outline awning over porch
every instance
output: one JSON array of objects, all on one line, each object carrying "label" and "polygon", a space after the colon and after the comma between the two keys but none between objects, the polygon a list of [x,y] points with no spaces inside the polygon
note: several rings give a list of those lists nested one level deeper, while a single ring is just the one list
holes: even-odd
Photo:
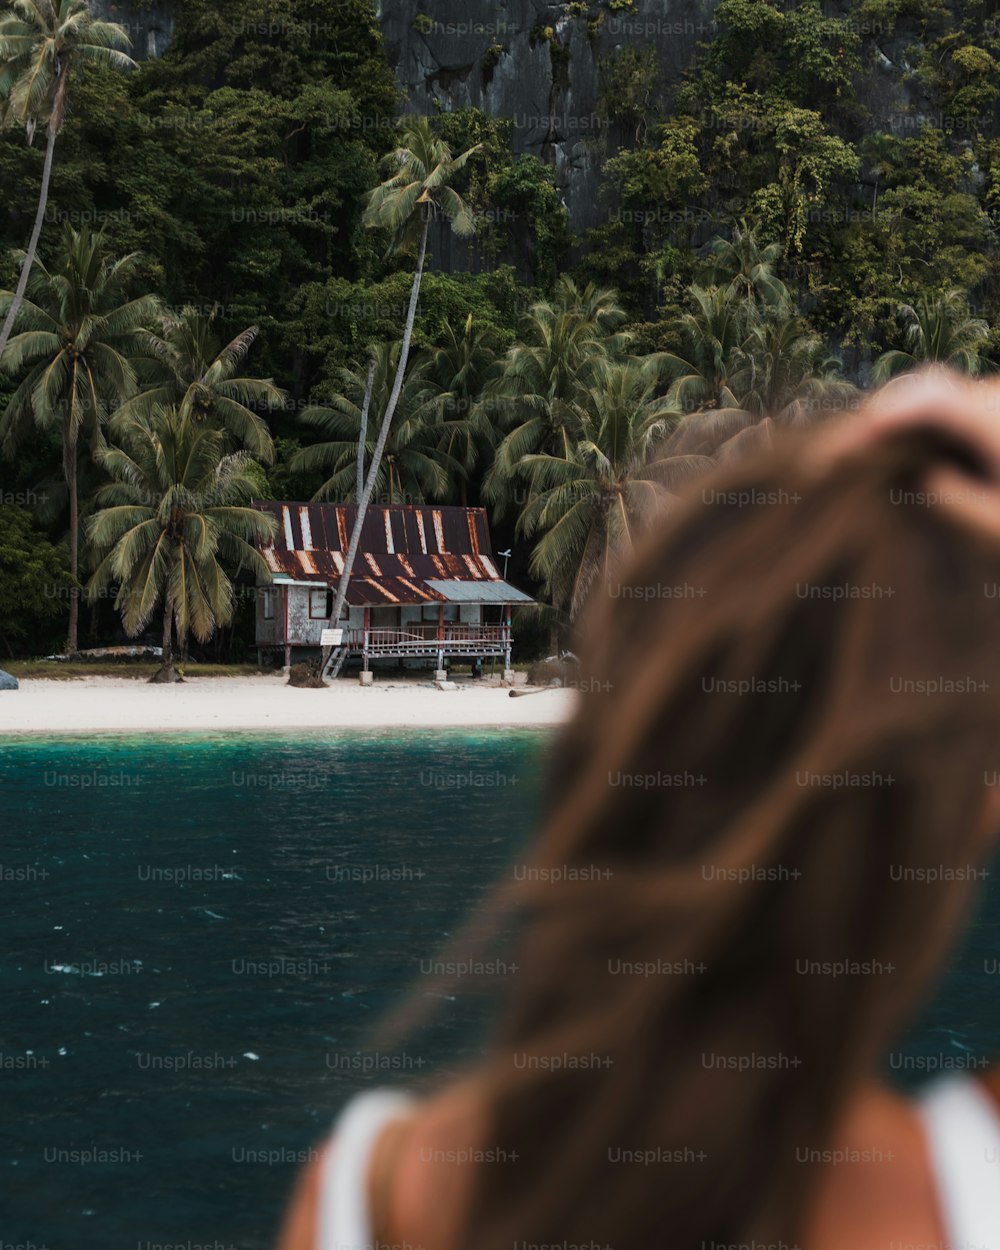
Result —
[{"label": "awning over porch", "polygon": [[502,580],[486,581],[461,581],[437,579],[428,579],[425,585],[441,596],[445,602],[456,604],[486,605],[491,604],[524,604],[533,602],[530,596]]}]

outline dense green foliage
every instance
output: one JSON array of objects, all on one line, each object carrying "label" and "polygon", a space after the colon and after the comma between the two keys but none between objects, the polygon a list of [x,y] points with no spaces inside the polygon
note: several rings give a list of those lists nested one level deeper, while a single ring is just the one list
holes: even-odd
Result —
[{"label": "dense green foliage", "polygon": [[[515,541],[514,577],[534,584],[565,620],[656,497],[708,462],[729,439],[766,440],[773,423],[798,423],[850,403],[853,388],[930,358],[982,372],[998,357],[1000,145],[993,119],[1000,93],[1000,31],[984,4],[954,10],[939,0],[859,0],[833,13],[814,0],[786,8],[775,0],[724,0],[679,83],[667,89],[655,58],[639,44],[608,50],[599,37],[609,16],[636,11],[630,0],[584,0],[561,7],[585,32],[601,78],[591,156],[599,163],[603,224],[574,240],[553,165],[513,150],[511,123],[468,108],[438,114],[433,129],[454,153],[473,151],[453,179],[474,233],[460,240],[434,222],[401,398],[375,485],[376,497],[488,503],[500,546]],[[21,337],[0,363],[6,495],[30,500],[30,512],[3,507],[2,568],[24,564],[29,619],[53,619],[68,597],[38,598],[29,585],[42,561],[63,588],[70,460],[79,461],[79,512],[86,523],[104,480],[102,439],[126,443],[132,426],[170,404],[217,438],[219,454],[253,454],[246,468],[259,496],[356,496],[356,445],[370,357],[377,362],[365,461],[370,459],[399,359],[421,233],[366,228],[404,105],[370,0],[183,0],[169,52],[131,74],[99,63],[78,66],[59,135],[39,253],[36,298],[68,249],[66,229],[99,231],[103,264],[123,263],[117,305],[141,310],[113,344],[92,405],[74,380],[69,408],[29,370],[45,358],[40,340]],[[0,136],[0,289],[12,289],[38,201],[43,152],[12,128]],[[549,45],[557,93],[572,76],[565,23],[531,33]],[[87,637],[105,641],[115,622],[106,603],[80,619]],[[8,647],[26,646],[37,635],[4,616]],[[93,326],[69,319],[71,359]],[[484,82],[507,52],[500,44],[482,60]],[[80,582],[95,566],[83,542]],[[42,326],[34,312],[15,331]]]},{"label": "dense green foliage", "polygon": [[[65,630],[64,618],[71,584],[68,568],[68,553],[64,546],[55,547],[34,527],[29,507],[5,499],[0,509],[0,644],[9,655],[28,646],[35,653],[60,646]],[[28,494],[24,503],[35,503],[34,499]]]}]

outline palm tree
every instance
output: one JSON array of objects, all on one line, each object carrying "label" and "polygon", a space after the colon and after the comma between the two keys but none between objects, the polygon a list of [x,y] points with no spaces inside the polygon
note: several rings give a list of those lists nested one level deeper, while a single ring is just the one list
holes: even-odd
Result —
[{"label": "palm tree", "polygon": [[[94,234],[86,226],[78,232],[66,225],[57,264],[50,271],[40,260],[34,266],[21,310],[22,330],[10,340],[0,362],[13,376],[27,370],[0,419],[0,447],[9,456],[33,426],[42,431],[58,430],[62,441],[62,468],[68,491],[71,572],[75,583],[71,591],[68,645],[71,652],[78,648],[79,509],[78,466],[80,438],[84,437],[95,454],[104,443],[104,427],[111,413],[134,391],[136,384],[134,361],[144,350],[143,332],[160,313],[159,301],[152,295],[129,300],[126,293],[135,276],[140,257],[136,252],[115,260],[105,249],[103,233]],[[8,291],[0,294],[0,310],[16,298]]]},{"label": "palm tree", "polygon": [[101,560],[86,588],[91,596],[112,585],[118,586],[115,602],[128,635],[137,636],[149,623],[159,604],[163,607],[163,657],[155,682],[180,680],[174,668],[173,635],[183,640],[190,630],[201,643],[232,618],[235,600],[232,582],[222,562],[237,570],[247,568],[266,580],[271,576],[255,544],[274,535],[275,519],[248,505],[257,483],[253,462],[245,452],[226,454],[224,435],[169,406],[134,421],[124,436],[125,447],[108,446],[99,454],[100,463],[112,480],[97,493],[98,510],[88,521],[88,535]]},{"label": "palm tree", "polygon": [[22,256],[17,286],[0,332],[0,356],[1,360],[27,289],[27,283],[35,258],[46,210],[55,144],[65,117],[70,78],[77,64],[97,64],[119,69],[137,68],[136,63],[122,51],[132,43],[121,25],[92,19],[87,0],[10,0],[9,11],[0,18],[0,128],[24,124],[30,145],[39,122],[46,125],[47,142],[35,220],[26,253]]},{"label": "palm tree", "polygon": [[[388,504],[422,500],[426,497],[441,498],[447,493],[451,476],[461,472],[460,465],[441,448],[441,416],[448,398],[429,377],[430,359],[412,356],[381,461],[374,475],[374,493]],[[293,472],[323,469],[332,473],[315,494],[314,499],[357,500],[355,466],[360,441],[362,454],[371,455],[372,448],[361,431],[364,426],[364,399],[369,397],[379,410],[386,404],[397,372],[400,345],[380,344],[374,354],[375,370],[371,393],[367,387],[368,369],[340,369],[338,377],[341,392],[324,405],[317,405],[303,411],[300,421],[321,431],[327,440],[296,452],[290,466]]]},{"label": "palm tree", "polygon": [[400,122],[400,143],[384,160],[391,175],[370,193],[363,220],[367,227],[389,230],[392,249],[416,243],[417,262],[393,387],[382,415],[380,433],[374,447],[365,487],[358,504],[357,514],[337,592],[332,619],[338,621],[346,598],[347,588],[360,541],[363,524],[405,378],[427,248],[430,223],[439,216],[449,223],[453,232],[462,238],[475,232],[475,217],[468,205],[449,184],[481,145],[475,146],[455,158],[447,142],[436,134],[428,117],[405,116]]},{"label": "palm tree", "polygon": [[971,315],[965,294],[957,288],[941,293],[925,293],[915,305],[899,304],[898,312],[905,325],[905,350],[891,350],[880,356],[873,369],[873,381],[880,383],[897,373],[927,362],[937,362],[970,374],[977,374],[988,361],[984,351],[989,335],[988,323]]},{"label": "palm tree", "polygon": [[706,288],[696,285],[689,287],[687,292],[695,308],[675,319],[674,328],[684,343],[684,355],[666,353],[663,357],[674,377],[670,393],[679,412],[690,413],[708,408],[727,409],[739,406],[733,388],[733,375],[739,363],[739,352],[745,341],[751,321],[758,315],[754,306],[733,283],[726,286]]},{"label": "palm tree", "polygon": [[609,361],[574,400],[575,434],[565,454],[534,453],[523,457],[519,470],[531,481],[530,497],[518,520],[518,531],[527,537],[543,534],[532,555],[531,571],[543,581],[546,595],[575,619],[596,579],[609,583],[615,569],[631,549],[637,533],[649,522],[667,498],[671,484],[669,467],[659,454],[665,437],[678,417],[661,387],[662,362],[655,357]]},{"label": "palm tree", "polygon": [[502,371],[483,399],[483,407],[496,416],[498,425],[507,430],[483,485],[487,497],[502,508],[523,456],[534,454],[569,456],[576,435],[576,401],[580,390],[595,382],[607,360],[620,353],[628,340],[615,330],[624,316],[614,292],[589,285],[581,291],[569,277],[561,278],[553,299],[536,302],[526,315],[518,342],[508,352]]},{"label": "palm tree", "polygon": [[663,359],[675,377],[669,393],[680,419],[662,449],[678,479],[702,472],[717,460],[743,454],[770,441],[776,427],[809,424],[845,410],[856,398],[857,389],[839,376],[840,363],[792,312],[790,303],[749,300],[738,284],[706,290],[696,285],[688,289],[696,309],[678,319],[677,326],[687,341],[687,358],[665,353]]},{"label": "palm tree", "polygon": [[287,395],[270,380],[239,376],[237,372],[258,336],[260,327],[250,326],[226,344],[218,332],[217,309],[206,315],[193,308],[184,308],[179,317],[162,316],[159,333],[147,333],[144,344],[153,363],[142,391],[124,404],[114,420],[127,423],[160,407],[176,405],[181,414],[227,432],[234,451],[239,444],[264,463],[273,462],[274,448],[268,426],[252,407],[281,408],[287,404]]},{"label": "palm tree", "polygon": [[779,310],[786,310],[790,304],[790,295],[786,286],[776,274],[775,268],[783,253],[783,246],[779,241],[761,245],[752,229],[745,220],[740,220],[733,228],[732,238],[728,239],[718,236],[710,243],[700,276],[700,285],[708,287],[717,286],[729,288],[742,297]]},{"label": "palm tree", "polygon": [[808,331],[796,316],[783,315],[772,318],[756,319],[750,325],[745,342],[737,349],[733,383],[739,406],[744,410],[759,417],[770,416],[782,425],[801,423],[818,410],[842,410],[857,394],[856,388],[839,376],[840,360],[827,350],[820,336]]},{"label": "palm tree", "polygon": [[461,466],[459,485],[462,504],[467,502],[468,477],[477,465],[491,457],[496,441],[494,430],[479,401],[494,372],[497,359],[497,337],[493,328],[478,321],[469,313],[459,333],[450,323],[445,328],[442,342],[433,354],[433,376],[443,392],[448,395],[442,428],[442,451]]}]

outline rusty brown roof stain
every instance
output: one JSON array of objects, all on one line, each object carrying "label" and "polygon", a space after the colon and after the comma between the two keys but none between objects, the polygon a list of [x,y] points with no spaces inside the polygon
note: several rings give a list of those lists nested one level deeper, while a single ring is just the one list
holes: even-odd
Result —
[{"label": "rusty brown roof stain", "polygon": [[[347,602],[354,605],[446,602],[446,597],[425,583],[429,580],[498,582],[502,580],[491,556],[490,530],[484,508],[383,505],[370,507],[363,526],[358,560],[348,588]],[[271,574],[297,581],[315,581],[334,587],[343,573],[344,559],[357,514],[356,505],[262,501],[253,506],[275,517],[280,525],[269,546],[260,549]]]}]

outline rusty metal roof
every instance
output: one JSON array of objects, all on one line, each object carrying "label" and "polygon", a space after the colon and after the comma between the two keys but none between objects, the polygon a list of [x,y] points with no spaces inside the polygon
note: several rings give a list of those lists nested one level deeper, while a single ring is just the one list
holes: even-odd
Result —
[{"label": "rusty metal roof", "polygon": [[[396,506],[371,506],[366,513],[361,542],[348,587],[347,602],[353,605],[390,605],[457,601],[432,583],[468,583],[462,602],[530,602],[523,593],[514,591],[515,599],[505,600],[498,595],[500,585],[506,587],[491,557],[491,538],[484,508]],[[272,574],[298,581],[315,581],[335,585],[340,578],[357,511],[355,505],[344,505],[263,501],[253,506],[274,516],[278,526],[272,545],[260,550]],[[477,598],[476,583],[481,587],[482,599]]]},{"label": "rusty metal roof", "polygon": [[[485,510],[481,508],[414,506],[373,506],[366,511],[360,551],[373,554],[397,554],[427,555],[444,554],[491,555],[491,542]],[[345,505],[264,501],[255,503],[255,507],[274,516],[278,526],[273,546],[278,550],[346,552],[357,513],[356,505]]]}]

